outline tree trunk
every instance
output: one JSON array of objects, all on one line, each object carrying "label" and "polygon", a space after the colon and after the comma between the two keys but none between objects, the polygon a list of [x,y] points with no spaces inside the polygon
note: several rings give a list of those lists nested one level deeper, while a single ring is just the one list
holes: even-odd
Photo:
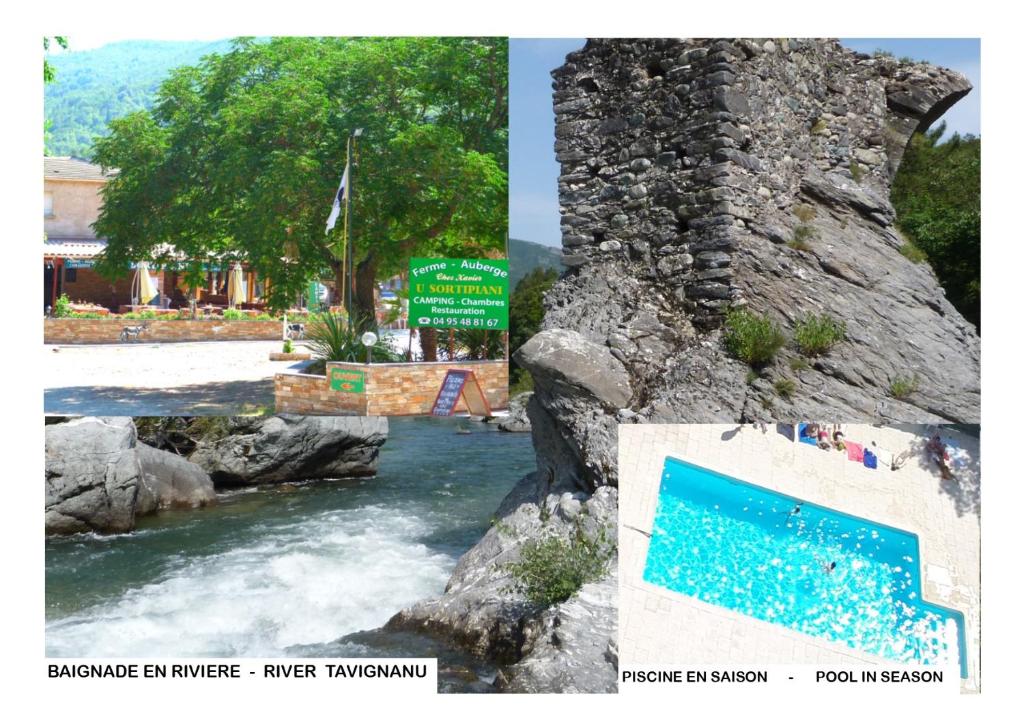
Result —
[{"label": "tree trunk", "polygon": [[355,319],[361,332],[367,329],[376,329],[376,301],[375,297],[377,264],[375,255],[371,252],[367,257],[356,266],[356,277],[354,305],[355,309]]},{"label": "tree trunk", "polygon": [[421,327],[419,330],[421,347],[424,361],[433,362],[437,362],[437,329],[426,327]]},{"label": "tree trunk", "polygon": [[345,301],[342,291],[345,287],[346,282],[343,265],[339,262],[332,262],[331,265],[334,275],[336,288],[335,289],[336,304],[344,309]]}]

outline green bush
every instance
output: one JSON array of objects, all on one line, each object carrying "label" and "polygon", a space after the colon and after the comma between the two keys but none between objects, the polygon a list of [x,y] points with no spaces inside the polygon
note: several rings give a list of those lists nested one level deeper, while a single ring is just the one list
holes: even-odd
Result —
[{"label": "green bush", "polygon": [[855,160],[851,160],[849,164],[849,169],[852,177],[855,182],[859,183],[862,181],[864,174],[863,168]]},{"label": "green bush", "polygon": [[787,242],[787,246],[799,251],[810,251],[811,247],[808,242],[814,235],[814,230],[812,226],[803,224],[797,226],[794,230],[793,237]]},{"label": "green bush", "polygon": [[505,564],[504,568],[513,578],[511,589],[522,594],[533,604],[546,607],[569,600],[584,584],[601,579],[606,573],[616,548],[614,538],[608,535],[603,527],[596,536],[589,536],[578,521],[573,531],[566,537],[553,535],[537,540],[531,540],[522,546],[519,560]]},{"label": "green bush", "polygon": [[783,378],[778,380],[774,384],[774,389],[778,395],[788,400],[794,394],[796,387],[796,383],[791,379]]},{"label": "green bush", "polygon": [[291,339],[284,340],[282,349],[283,353],[288,354],[293,353],[293,344]]},{"label": "green bush", "polygon": [[237,320],[248,319],[248,315],[242,310],[233,308],[224,309],[223,316],[223,320]]},{"label": "green bush", "polygon": [[910,397],[918,388],[918,379],[916,374],[911,377],[896,377],[890,382],[889,391],[891,396],[898,400],[904,400]]},{"label": "green bush", "polygon": [[[314,359],[322,361],[366,362],[367,358],[367,349],[361,341],[361,329],[367,328],[359,324],[349,325],[347,319],[340,314],[327,313],[320,315],[312,316],[306,327],[306,338]],[[401,361],[401,357],[382,338],[370,350],[373,362],[394,362]]]},{"label": "green bush", "polygon": [[726,330],[724,339],[727,350],[736,358],[753,366],[762,366],[770,362],[778,351],[785,343],[785,338],[778,326],[769,319],[744,309],[730,311],[725,322]]},{"label": "green bush", "polygon": [[71,316],[71,303],[66,294],[61,294],[56,301],[53,310],[52,309],[53,316],[57,318]]},{"label": "green bush", "polygon": [[810,356],[817,356],[823,354],[845,338],[845,322],[836,320],[825,314],[820,315],[810,314],[797,322],[794,335],[797,346],[801,353]]}]

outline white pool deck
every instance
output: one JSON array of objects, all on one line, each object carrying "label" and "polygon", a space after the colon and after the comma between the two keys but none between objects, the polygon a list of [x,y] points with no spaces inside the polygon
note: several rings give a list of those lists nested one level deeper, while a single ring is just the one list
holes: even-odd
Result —
[{"label": "white pool deck", "polygon": [[[813,665],[819,668],[842,668],[881,665],[899,668],[894,662],[731,611],[645,582],[642,577],[648,550],[649,537],[633,529],[652,530],[665,456],[672,456],[760,486],[917,534],[921,549],[924,600],[959,610],[965,615],[969,678],[961,681],[962,692],[979,692],[980,640],[980,522],[977,504],[980,476],[979,439],[942,427],[942,439],[954,441],[961,450],[962,465],[955,469],[956,483],[942,481],[938,472],[922,453],[933,426],[882,427],[852,424],[843,426],[847,439],[883,449],[877,470],[848,460],[845,454],[790,441],[769,424],[766,431],[751,425],[620,425],[619,430],[620,548],[620,654],[622,667]],[[899,471],[889,470],[886,451],[899,452],[908,448],[918,451]]]}]

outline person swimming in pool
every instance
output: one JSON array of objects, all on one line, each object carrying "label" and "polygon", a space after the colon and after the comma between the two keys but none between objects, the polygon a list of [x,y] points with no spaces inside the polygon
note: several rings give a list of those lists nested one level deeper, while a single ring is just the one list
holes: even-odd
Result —
[{"label": "person swimming in pool", "polygon": [[787,523],[790,518],[796,515],[799,515],[801,511],[802,502],[798,502],[794,507],[787,515]]}]

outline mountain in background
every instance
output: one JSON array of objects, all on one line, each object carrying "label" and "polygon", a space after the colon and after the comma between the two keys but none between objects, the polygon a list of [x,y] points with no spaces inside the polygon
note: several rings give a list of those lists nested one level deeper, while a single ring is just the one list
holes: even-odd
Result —
[{"label": "mountain in background", "polygon": [[560,248],[548,246],[540,243],[510,238],[509,245],[510,290],[514,290],[519,281],[533,270],[539,267],[555,269],[559,274],[563,271]]},{"label": "mountain in background", "polygon": [[73,40],[69,52],[51,55],[48,59],[57,72],[54,82],[45,86],[44,111],[50,126],[46,147],[48,155],[90,158],[94,136],[107,134],[107,123],[113,119],[151,106],[159,85],[173,68],[197,63],[202,57],[211,53],[228,51],[231,41],[166,41],[132,40],[112,43],[93,50],[74,51]]}]

